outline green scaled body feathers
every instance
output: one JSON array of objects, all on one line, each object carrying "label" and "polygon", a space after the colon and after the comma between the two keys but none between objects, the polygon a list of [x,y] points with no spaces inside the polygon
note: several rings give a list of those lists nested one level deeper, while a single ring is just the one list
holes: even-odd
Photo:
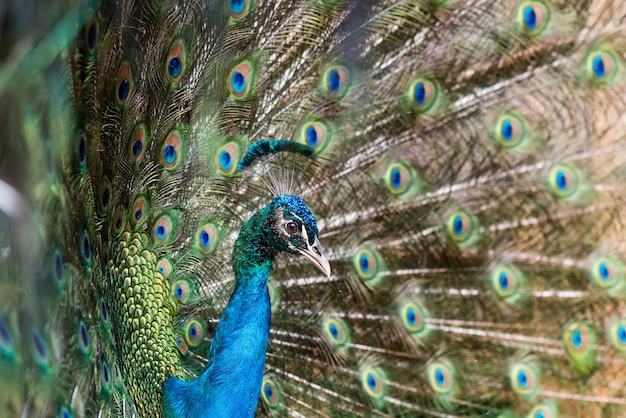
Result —
[{"label": "green scaled body feathers", "polygon": [[[260,389],[242,416],[428,416],[579,417],[620,416],[626,404],[626,251],[624,240],[626,185],[626,6],[619,0],[378,0],[251,0],[47,1],[9,1],[0,11],[0,416],[162,417],[166,381],[193,382],[208,368],[210,347],[235,286],[234,249],[244,223],[279,195],[300,196],[318,223],[308,252],[276,255],[262,296],[264,312],[271,317]],[[310,265],[320,242],[331,269]],[[264,246],[255,256],[268,262],[274,250]],[[251,236],[272,230],[265,222]]]}]

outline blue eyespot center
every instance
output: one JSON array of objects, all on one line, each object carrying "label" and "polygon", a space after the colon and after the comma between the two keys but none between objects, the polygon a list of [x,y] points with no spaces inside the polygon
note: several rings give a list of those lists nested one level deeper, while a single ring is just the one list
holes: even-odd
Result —
[{"label": "blue eyespot center", "polygon": [[604,262],[599,265],[599,269],[600,277],[603,281],[607,281],[611,278],[610,271],[607,265]]},{"label": "blue eyespot center", "polygon": [[606,75],[606,70],[604,61],[603,57],[599,56],[598,56],[593,59],[592,64],[593,71],[596,77],[600,78],[604,78]]},{"label": "blue eyespot center", "polygon": [[11,340],[10,335],[3,320],[0,317],[0,338],[2,338],[3,343],[8,344],[10,344]]},{"label": "blue eyespot center", "polygon": [[401,173],[399,168],[393,168],[391,171],[390,175],[391,185],[394,189],[397,189],[401,187],[402,183],[402,178]]},{"label": "blue eyespot center", "polygon": [[316,130],[314,126],[309,126],[306,131],[306,135],[308,144],[313,147],[316,147],[318,144],[318,135]]},{"label": "blue eyespot center", "polygon": [[163,239],[166,235],[166,229],[163,225],[159,225],[156,229],[156,234],[159,239]]},{"label": "blue eyespot center", "polygon": [[341,78],[339,73],[340,72],[335,69],[334,69],[330,71],[328,75],[329,89],[331,92],[336,93],[340,90],[341,84]]},{"label": "blue eyespot center", "polygon": [[175,162],[177,154],[174,145],[169,144],[164,148],[163,152],[163,156],[164,160],[167,164],[171,164]]},{"label": "blue eyespot center", "polygon": [[243,10],[245,5],[245,1],[243,0],[229,0],[228,4],[233,13],[238,14],[240,14]]},{"label": "blue eyespot center", "polygon": [[414,97],[415,103],[419,105],[423,105],[426,103],[427,95],[425,86],[423,82],[420,82],[415,85],[414,90]]},{"label": "blue eyespot center", "polygon": [[459,236],[463,234],[464,230],[463,220],[462,216],[458,215],[454,218],[453,223],[453,230],[455,235]]},{"label": "blue eyespot center", "polygon": [[120,229],[122,226],[122,218],[120,217],[116,220],[116,224],[115,225],[117,229]]},{"label": "blue eyespot center", "polygon": [[95,48],[97,33],[96,27],[96,23],[92,22],[91,26],[89,27],[87,39],[88,43],[88,46],[89,50],[93,50]]},{"label": "blue eyespot center", "polygon": [[265,394],[267,398],[271,400],[272,399],[274,394],[271,385],[267,384],[265,387]]},{"label": "blue eyespot center", "polygon": [[506,291],[507,290],[509,289],[509,283],[508,276],[505,272],[501,272],[499,276],[499,283],[501,287],[501,289]]},{"label": "blue eyespot center", "polygon": [[510,120],[506,120],[502,123],[501,130],[502,138],[506,141],[511,141],[513,138],[513,125],[511,121]]},{"label": "blue eyespot center", "polygon": [[369,257],[366,255],[364,254],[360,257],[359,264],[361,268],[361,269],[364,273],[368,273],[369,271]]},{"label": "blue eyespot center", "polygon": [[204,230],[200,232],[200,243],[203,247],[207,248],[210,244],[210,236],[208,232]]},{"label": "blue eyespot center", "polygon": [[242,93],[244,90],[246,86],[246,82],[245,77],[241,72],[237,71],[235,71],[232,76],[231,80],[233,89],[238,93]]},{"label": "blue eyespot center", "polygon": [[106,307],[104,300],[102,300],[100,305],[102,318],[105,322],[108,320],[108,315]]},{"label": "blue eyespot center", "polygon": [[63,264],[62,259],[60,254],[56,254],[54,262],[55,266],[55,273],[57,280],[61,279],[63,275]]},{"label": "blue eyespot center", "polygon": [[540,411],[536,413],[535,418],[545,418],[545,416],[543,412]]},{"label": "blue eyespot center", "polygon": [[90,245],[89,238],[85,235],[83,239],[83,250],[85,259],[90,259]]},{"label": "blue eyespot center", "polygon": [[168,64],[168,73],[171,78],[176,78],[181,74],[182,68],[182,62],[180,58],[175,56],[171,58]]},{"label": "blue eyespot center", "polygon": [[105,363],[103,366],[103,376],[105,383],[109,383],[109,372],[108,367]]},{"label": "blue eyespot center", "polygon": [[339,333],[336,325],[335,324],[331,324],[329,327],[330,331],[331,334],[334,339],[336,339],[339,337]]},{"label": "blue eyespot center", "polygon": [[439,386],[444,386],[446,382],[445,381],[445,375],[443,371],[441,369],[437,369],[435,372],[435,376],[436,382]]},{"label": "blue eyespot center", "polygon": [[183,290],[181,286],[179,284],[176,288],[176,294],[178,299],[181,299],[183,296]]},{"label": "blue eyespot center", "polygon": [[580,348],[582,345],[582,336],[580,330],[576,330],[574,331],[573,331],[571,336],[572,342],[575,348]]},{"label": "blue eyespot center", "polygon": [[32,331],[32,338],[35,348],[37,354],[41,357],[45,357],[46,355],[46,351],[45,346],[40,334],[38,332],[34,331],[33,333]]},{"label": "blue eyespot center", "polygon": [[528,385],[528,379],[525,371],[521,370],[523,371],[519,371],[518,376],[518,382],[521,388],[526,388]]},{"label": "blue eyespot center", "polygon": [[374,375],[370,373],[367,377],[367,381],[368,385],[371,389],[375,391],[377,388],[377,381]]},{"label": "blue eyespot center", "polygon": [[225,150],[223,150],[220,154],[220,165],[221,163],[223,169],[228,170],[233,167],[232,166],[232,162],[233,160],[230,154],[230,153]]},{"label": "blue eyespot center", "polygon": [[195,325],[192,325],[191,329],[190,327],[190,335],[192,339],[195,339],[197,335],[197,330]]},{"label": "blue eyespot center", "polygon": [[537,16],[535,10],[533,6],[528,6],[524,9],[523,13],[524,19],[524,23],[526,27],[528,30],[532,30],[536,29],[537,25]]},{"label": "blue eyespot center", "polygon": [[85,161],[86,157],[86,140],[84,136],[81,136],[79,140],[79,162],[82,163]]},{"label": "blue eyespot center", "polygon": [[556,174],[556,184],[559,189],[563,191],[567,190],[567,185],[568,187],[567,181],[567,177],[565,173],[563,171],[559,170]]},{"label": "blue eyespot center", "polygon": [[415,326],[417,317],[416,316],[415,310],[413,308],[409,308],[407,311],[407,319],[408,323],[412,326]]},{"label": "blue eyespot center", "polygon": [[102,206],[106,208],[108,205],[110,198],[110,189],[107,187],[106,187],[103,192],[102,199]]},{"label": "blue eyespot center", "polygon": [[130,81],[126,78],[124,78],[121,82],[118,87],[118,92],[117,90],[119,100],[121,101],[125,101],[127,99],[130,92]]},{"label": "blue eyespot center", "polygon": [[85,347],[89,345],[89,337],[87,331],[87,330],[84,324],[82,324],[80,328],[81,338],[81,340],[83,344]]},{"label": "blue eyespot center", "polygon": [[618,337],[621,343],[626,343],[626,326],[622,325],[620,325],[617,331]]},{"label": "blue eyespot center", "polygon": [[141,140],[142,139],[138,139],[133,143],[132,152],[135,157],[138,157],[141,153],[143,148],[143,144]]},{"label": "blue eyespot center", "polygon": [[134,216],[137,221],[141,220],[142,216],[142,211],[141,209],[137,209],[134,214]]}]

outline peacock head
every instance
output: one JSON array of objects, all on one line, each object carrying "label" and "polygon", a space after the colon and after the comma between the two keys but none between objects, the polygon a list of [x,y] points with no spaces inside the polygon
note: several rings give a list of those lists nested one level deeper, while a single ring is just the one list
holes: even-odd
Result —
[{"label": "peacock head", "polygon": [[329,263],[323,252],[323,249],[318,239],[318,232],[316,220],[310,210],[302,200],[295,196],[281,195],[274,198],[268,206],[270,212],[269,223],[271,234],[272,245],[279,250],[302,255],[324,274],[329,277],[331,272]]}]

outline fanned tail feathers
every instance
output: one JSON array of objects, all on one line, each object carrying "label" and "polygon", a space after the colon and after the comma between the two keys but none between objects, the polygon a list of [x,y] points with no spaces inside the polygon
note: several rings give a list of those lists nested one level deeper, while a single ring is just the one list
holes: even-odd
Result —
[{"label": "fanned tail feathers", "polygon": [[[208,346],[234,286],[231,253],[241,224],[279,192],[302,196],[314,213],[333,275],[321,276],[302,258],[278,257],[269,284],[273,314],[258,416],[619,416],[626,405],[626,250],[624,242],[626,66],[626,7],[619,1],[488,1],[422,0],[359,2],[335,0],[227,0],[215,2],[155,1],[71,5],[57,1],[38,29],[17,21],[2,33],[14,46],[1,55],[0,85],[5,133],[2,139],[0,225],[0,416],[160,416],[162,384],[169,376],[191,380],[205,368]],[[263,139],[291,141],[310,147],[312,156],[264,150],[246,169],[237,168],[249,149]],[[19,16],[14,5],[4,16]]]}]

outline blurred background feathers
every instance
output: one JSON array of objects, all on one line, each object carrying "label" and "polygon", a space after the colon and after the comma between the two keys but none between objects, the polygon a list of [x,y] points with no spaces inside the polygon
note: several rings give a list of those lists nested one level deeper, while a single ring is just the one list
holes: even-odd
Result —
[{"label": "blurred background feathers", "polygon": [[[325,278],[302,258],[279,256],[269,283],[273,317],[258,416],[387,416],[618,417],[626,406],[626,246],[624,242],[626,67],[626,5],[618,0],[547,1],[439,0],[373,1],[327,0],[113,1],[25,1],[0,3],[0,416],[154,416],[148,410],[160,411],[161,383],[170,376],[191,379],[203,370],[210,341],[234,285],[230,255],[241,224],[279,192],[300,195],[314,212],[333,275]],[[243,171],[236,168],[250,146],[262,139],[294,141],[312,148],[311,158],[289,153],[268,154]]]}]

